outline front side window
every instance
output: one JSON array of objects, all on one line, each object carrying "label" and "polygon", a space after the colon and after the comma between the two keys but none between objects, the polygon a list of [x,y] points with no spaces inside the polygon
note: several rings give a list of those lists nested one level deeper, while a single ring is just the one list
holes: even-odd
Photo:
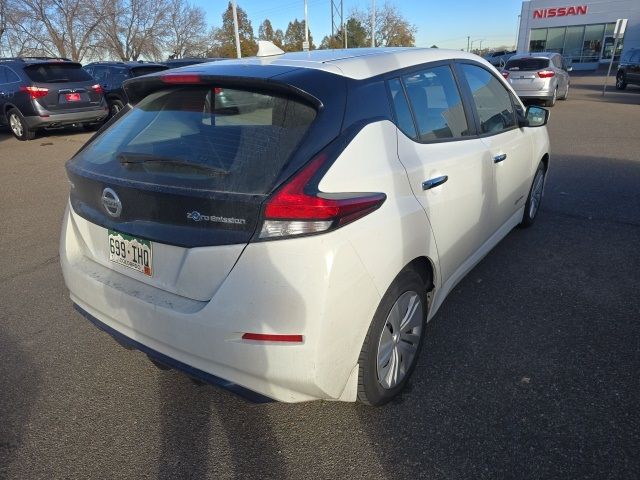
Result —
[{"label": "front side window", "polygon": [[460,94],[453,74],[449,66],[438,66],[402,77],[418,130],[418,140],[424,142],[465,137],[470,134]]},{"label": "front side window", "polygon": [[480,123],[480,131],[484,134],[495,134],[513,127],[516,125],[516,121],[513,107],[510,96],[510,92],[503,86],[501,82],[488,71],[481,67],[464,63],[461,67],[465,78],[470,88],[478,115]]}]

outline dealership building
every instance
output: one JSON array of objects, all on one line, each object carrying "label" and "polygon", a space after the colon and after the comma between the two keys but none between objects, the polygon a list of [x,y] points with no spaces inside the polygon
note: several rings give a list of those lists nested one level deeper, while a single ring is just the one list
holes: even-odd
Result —
[{"label": "dealership building", "polygon": [[614,46],[614,30],[617,19],[628,18],[626,31],[615,52],[615,61],[623,54],[623,59],[631,49],[640,48],[640,0],[593,0],[576,3],[565,3],[561,0],[532,0],[523,2],[518,33],[517,53],[548,51],[561,53],[576,70],[587,70],[596,69],[601,65],[610,62]]}]

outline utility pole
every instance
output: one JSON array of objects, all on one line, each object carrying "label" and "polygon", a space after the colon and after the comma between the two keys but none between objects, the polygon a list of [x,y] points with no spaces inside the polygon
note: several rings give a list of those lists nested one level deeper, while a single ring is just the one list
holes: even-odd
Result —
[{"label": "utility pole", "polygon": [[308,16],[308,1],[304,0],[304,11],[305,33],[305,41],[303,45],[303,49],[304,51],[308,51],[310,47],[309,42],[309,37]]},{"label": "utility pole", "polygon": [[467,52],[471,51],[470,50],[470,36],[467,36]]},{"label": "utility pole", "polygon": [[232,6],[234,25],[234,30],[235,40],[236,44],[237,58],[241,58],[241,52],[239,34],[238,20],[237,11],[236,0],[232,0]]},{"label": "utility pole", "polygon": [[375,47],[375,27],[376,15],[375,4],[375,0],[372,0],[371,24],[371,47]]}]

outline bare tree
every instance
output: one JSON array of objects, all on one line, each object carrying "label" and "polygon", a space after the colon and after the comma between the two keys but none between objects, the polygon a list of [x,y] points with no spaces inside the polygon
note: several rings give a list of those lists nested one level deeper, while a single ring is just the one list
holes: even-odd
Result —
[{"label": "bare tree", "polygon": [[205,18],[205,11],[201,8],[190,5],[186,0],[171,0],[168,16],[168,32],[165,46],[170,58],[182,58],[186,56],[200,56],[204,55],[208,48],[207,35],[207,26]]},{"label": "bare tree", "polygon": [[7,26],[11,32],[9,36],[14,45],[10,46],[8,50],[14,50],[18,44],[29,50],[37,50],[53,56],[67,57],[79,62],[92,51],[94,36],[101,19],[93,13],[90,3],[85,0],[8,0],[5,7]]},{"label": "bare tree", "polygon": [[170,9],[169,0],[104,0],[102,8],[96,6],[95,16],[100,18],[98,33],[100,48],[104,53],[124,61],[131,60],[137,60],[143,57],[160,60],[163,56],[164,44],[168,37]]},{"label": "bare tree", "polygon": [[[384,47],[399,46],[414,46],[417,27],[404,18],[395,4],[386,3],[380,8],[376,9],[375,45]],[[365,12],[355,9],[349,17],[359,20],[357,21],[366,28],[368,39],[367,41],[370,45],[371,35],[371,11]]]}]

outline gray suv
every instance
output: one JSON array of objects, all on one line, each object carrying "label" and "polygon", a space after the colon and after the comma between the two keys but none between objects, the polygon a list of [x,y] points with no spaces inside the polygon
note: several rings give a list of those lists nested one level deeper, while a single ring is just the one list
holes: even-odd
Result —
[{"label": "gray suv", "polygon": [[542,100],[545,107],[553,107],[557,99],[566,100],[569,94],[570,82],[569,73],[572,69],[559,53],[549,52],[538,52],[534,53],[513,55],[502,70],[502,74],[522,100]]}]

